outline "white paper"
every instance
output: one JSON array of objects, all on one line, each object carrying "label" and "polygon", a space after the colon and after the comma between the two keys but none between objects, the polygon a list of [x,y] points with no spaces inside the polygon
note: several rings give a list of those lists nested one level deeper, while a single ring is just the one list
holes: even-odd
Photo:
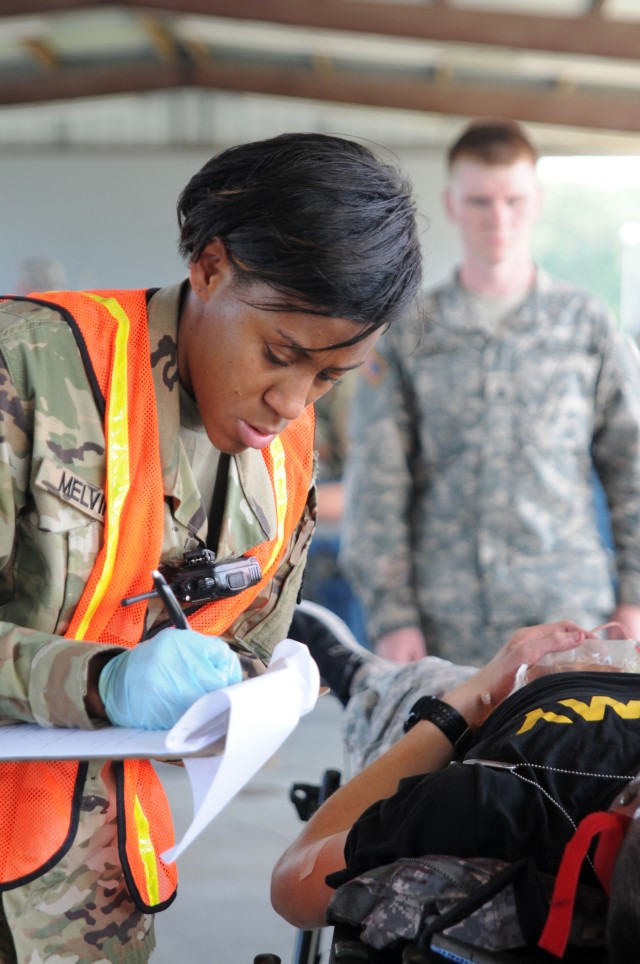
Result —
[{"label": "white paper", "polygon": [[244,785],[268,760],[295,728],[301,716],[313,709],[319,692],[319,672],[305,645],[288,639],[277,644],[266,672],[262,675],[205,695],[198,700],[169,731],[154,731],[107,726],[93,731],[69,728],[44,728],[34,724],[19,723],[0,726],[0,761],[56,759],[113,759],[144,758],[153,759],[182,758],[191,784],[194,812],[193,820],[179,843],[161,856],[168,862],[175,860]]},{"label": "white paper", "polygon": [[[306,647],[292,640],[286,640],[277,645],[266,673],[237,685],[209,694],[194,704],[167,736],[167,748],[179,756],[183,740],[182,727],[192,733],[199,728],[203,701],[210,702],[209,713],[218,719],[227,715],[226,743],[222,755],[184,759],[192,790],[194,816],[180,843],[161,855],[167,863],[175,860],[232,798],[268,760],[295,728],[301,716],[313,709],[319,692],[319,672]],[[217,703],[219,712],[210,711]]]}]

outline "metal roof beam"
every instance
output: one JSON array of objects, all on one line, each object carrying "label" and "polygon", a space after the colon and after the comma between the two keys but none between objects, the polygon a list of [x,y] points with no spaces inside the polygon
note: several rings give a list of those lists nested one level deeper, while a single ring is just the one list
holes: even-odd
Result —
[{"label": "metal roof beam", "polygon": [[513,117],[522,121],[634,133],[638,132],[638,108],[636,94],[556,89],[533,91],[508,87],[457,84],[450,79],[429,81],[358,78],[335,71],[309,72],[271,68],[230,67],[201,61],[196,63],[174,62],[136,67],[53,70],[39,78],[19,79],[0,88],[0,105],[27,103],[164,90],[189,87],[311,99],[320,101],[460,116],[479,116],[494,114]]},{"label": "metal roof beam", "polygon": [[[490,10],[453,8],[445,3],[423,4],[369,0],[245,0],[235,0],[118,0],[113,7],[161,10],[181,14],[213,16],[311,28],[317,28],[441,42],[465,43],[589,56],[637,60],[640,43],[640,24],[634,21],[617,21],[604,18],[601,2],[589,6],[581,16],[550,16]],[[102,8],[109,5],[102,0],[0,0],[0,16],[53,13],[64,10]]]}]

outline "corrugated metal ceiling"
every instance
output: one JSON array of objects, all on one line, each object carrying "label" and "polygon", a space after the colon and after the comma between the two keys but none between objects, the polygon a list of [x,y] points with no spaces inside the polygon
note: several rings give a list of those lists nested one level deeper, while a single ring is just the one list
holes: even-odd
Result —
[{"label": "corrugated metal ceiling", "polygon": [[259,135],[280,113],[292,119],[284,126],[342,130],[403,142],[446,141],[461,118],[501,113],[540,127],[550,148],[573,140],[578,149],[637,150],[640,139],[640,0],[259,0],[122,0],[112,5],[101,0],[0,0],[0,143],[105,143],[137,144],[227,142]]}]

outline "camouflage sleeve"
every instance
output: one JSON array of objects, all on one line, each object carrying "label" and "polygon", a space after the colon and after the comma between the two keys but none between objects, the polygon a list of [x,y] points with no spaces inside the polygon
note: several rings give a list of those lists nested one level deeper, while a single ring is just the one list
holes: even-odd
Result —
[{"label": "camouflage sleeve", "polygon": [[318,482],[334,481],[342,479],[348,446],[348,426],[349,412],[356,385],[357,372],[350,372],[345,375],[335,387],[315,403],[316,422],[315,433],[315,447],[318,454]]},{"label": "camouflage sleeve", "polygon": [[610,511],[617,571],[617,594],[619,603],[640,604],[640,356],[637,348],[630,338],[615,330],[612,325],[603,354],[603,361],[597,389],[593,453],[594,463],[606,493]]},{"label": "camouflage sleeve", "polygon": [[87,685],[87,669],[89,661],[96,653],[111,649],[117,653],[120,648],[69,640],[6,623],[0,623],[0,718],[33,722],[43,726],[66,726],[91,729],[100,724],[88,716],[84,703]]},{"label": "camouflage sleeve", "polygon": [[[44,591],[35,598],[29,591],[29,571],[34,572],[33,581],[46,587],[55,579],[60,580],[65,574],[47,572],[45,562],[35,551],[30,535],[30,523],[24,516],[29,503],[29,490],[32,466],[33,410],[27,392],[21,397],[0,354],[0,611],[6,619],[0,622],[0,718],[36,722],[43,726],[64,725],[91,728],[95,725],[87,715],[84,704],[87,662],[102,646],[67,640],[54,632],[57,617]],[[31,627],[6,621],[7,615],[17,609],[30,615]]]},{"label": "camouflage sleeve", "polygon": [[414,484],[411,453],[414,447],[414,417],[411,392],[404,383],[400,357],[384,337],[365,363],[351,407],[349,452],[346,473],[346,506],[342,532],[340,562],[366,609],[370,636],[375,640],[385,633],[405,626],[420,626],[419,612],[415,596],[411,538],[411,516]]}]

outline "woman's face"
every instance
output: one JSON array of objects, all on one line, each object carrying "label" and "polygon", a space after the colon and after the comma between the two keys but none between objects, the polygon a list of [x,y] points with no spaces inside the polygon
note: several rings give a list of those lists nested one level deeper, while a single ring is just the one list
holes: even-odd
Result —
[{"label": "woman's face", "polygon": [[310,404],[331,389],[344,373],[360,366],[380,334],[377,330],[351,347],[332,348],[357,335],[362,325],[347,319],[322,317],[299,311],[268,310],[268,304],[278,297],[263,281],[239,287],[223,244],[214,240],[190,270],[191,289],[181,315],[178,337],[178,364],[181,383],[194,397],[210,440],[220,451],[235,454],[248,448],[262,449]]}]

